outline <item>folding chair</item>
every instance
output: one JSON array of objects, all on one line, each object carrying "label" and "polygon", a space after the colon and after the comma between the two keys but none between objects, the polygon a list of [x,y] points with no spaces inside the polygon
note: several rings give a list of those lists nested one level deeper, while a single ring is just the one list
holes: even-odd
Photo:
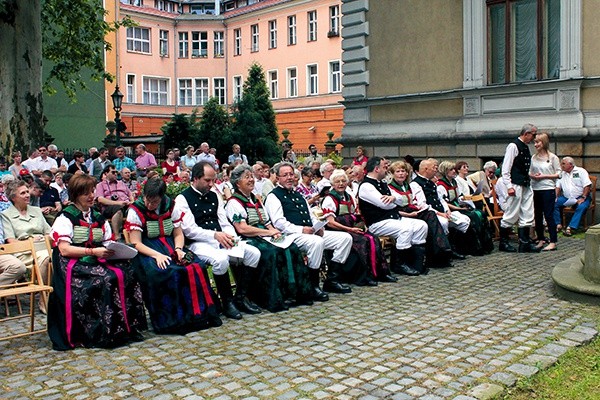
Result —
[{"label": "folding chair", "polygon": [[[31,252],[33,260],[33,265],[31,271],[31,278],[26,282],[12,284],[0,286],[0,299],[12,296],[18,296],[24,294],[30,294],[30,311],[29,315],[30,321],[30,326],[28,332],[14,334],[4,337],[0,337],[0,340],[4,340],[39,333],[45,332],[46,328],[35,330],[35,311],[36,307],[35,294],[40,293],[45,302],[47,296],[54,290],[51,286],[43,284],[35,251],[33,237],[26,240],[13,243],[0,245],[0,254],[9,255]],[[28,315],[19,315],[17,316],[0,319],[0,323],[19,318],[26,318]]]}]

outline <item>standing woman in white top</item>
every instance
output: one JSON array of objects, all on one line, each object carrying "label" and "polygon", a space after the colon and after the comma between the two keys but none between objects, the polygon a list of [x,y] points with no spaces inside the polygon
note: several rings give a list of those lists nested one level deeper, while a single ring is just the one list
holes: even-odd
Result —
[{"label": "standing woman in white top", "polygon": [[553,217],[553,213],[556,197],[555,189],[556,185],[556,180],[559,176],[560,168],[560,163],[559,159],[556,155],[549,151],[549,138],[547,133],[539,133],[535,136],[534,143],[536,152],[532,157],[530,170],[531,184],[534,195],[534,205],[535,227],[537,238],[537,247],[540,248],[545,244],[543,219],[545,218],[550,238],[550,243],[542,251],[549,251],[556,250],[557,246],[557,227],[556,222]]}]

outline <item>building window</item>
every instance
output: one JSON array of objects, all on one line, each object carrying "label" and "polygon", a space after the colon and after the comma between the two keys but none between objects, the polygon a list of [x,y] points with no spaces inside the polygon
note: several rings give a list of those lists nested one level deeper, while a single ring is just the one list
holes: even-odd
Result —
[{"label": "building window", "polygon": [[223,57],[224,57],[224,32],[222,31],[215,31],[214,34],[214,57],[218,58]]},{"label": "building window", "polygon": [[153,105],[168,105],[168,79],[160,78],[155,78],[143,77],[143,103]]},{"label": "building window", "polygon": [[126,102],[129,103],[134,103],[136,102],[135,93],[136,95],[135,82],[135,75],[129,74],[127,74],[127,84],[126,93],[127,91]]},{"label": "building window", "polygon": [[340,9],[339,5],[329,7],[329,13],[330,19],[328,37],[339,36],[340,32]]},{"label": "building window", "polygon": [[529,0],[513,1],[507,0],[495,1],[487,0],[488,34],[488,80],[490,84],[560,78],[560,6],[561,0]]},{"label": "building window", "polygon": [[273,99],[277,99],[279,98],[278,87],[278,73],[275,69],[275,71],[269,71],[268,74],[270,92],[271,96],[270,98]]},{"label": "building window", "polygon": [[161,57],[167,57],[169,53],[169,39],[168,41],[169,32],[165,30],[160,30],[159,35],[159,52]]},{"label": "building window", "polygon": [[121,3],[126,4],[128,4],[136,6],[141,6],[142,4],[142,0],[121,0]]},{"label": "building window", "polygon": [[277,22],[276,20],[272,20],[270,21],[269,22],[269,49],[273,49],[277,48]]},{"label": "building window", "polygon": [[297,42],[296,20],[296,15],[291,15],[293,16],[288,16],[287,21],[288,19],[288,45],[295,45]]},{"label": "building window", "polygon": [[192,84],[192,79],[179,79],[178,81],[179,85],[178,96],[179,105],[192,105],[192,91],[193,93]]},{"label": "building window", "polygon": [[179,32],[179,58],[188,58],[188,45],[189,47],[188,38],[188,32]]},{"label": "building window", "polygon": [[226,103],[226,97],[225,78],[214,78],[213,81],[213,96],[217,98],[220,105],[225,105]]},{"label": "building window", "polygon": [[234,76],[233,79],[234,101],[238,101],[241,99],[242,95],[243,84],[242,77],[240,76]]},{"label": "building window", "polygon": [[308,41],[316,41],[317,39],[317,12],[315,11],[310,11],[307,13],[308,21]]},{"label": "building window", "polygon": [[128,27],[127,30],[127,51],[134,52],[138,52],[148,54],[150,54],[150,29],[146,28],[134,27]]},{"label": "building window", "polygon": [[207,103],[209,99],[209,79],[205,78],[196,78],[195,81],[195,105],[203,105]]},{"label": "building window", "polygon": [[297,69],[295,68],[288,68],[287,71],[288,93],[288,97],[297,97],[298,95],[298,86]]},{"label": "building window", "polygon": [[251,25],[251,52],[258,52],[259,50],[259,28],[258,24],[253,24],[255,25]]},{"label": "building window", "polygon": [[234,56],[236,56],[241,55],[242,45],[241,41],[242,41],[241,33],[241,29],[235,29],[234,32]]},{"label": "building window", "polygon": [[330,93],[337,93],[341,91],[341,74],[340,61],[333,61],[329,63],[329,85]]},{"label": "building window", "polygon": [[195,58],[199,58],[199,57],[203,58],[207,57],[208,53],[208,35],[206,31],[199,32],[195,31],[196,32],[192,32],[192,57]]},{"label": "building window", "polygon": [[316,64],[312,64],[314,65],[308,65],[307,68],[307,78],[308,76],[307,85],[307,94],[310,95],[314,95],[318,94],[318,69]]}]

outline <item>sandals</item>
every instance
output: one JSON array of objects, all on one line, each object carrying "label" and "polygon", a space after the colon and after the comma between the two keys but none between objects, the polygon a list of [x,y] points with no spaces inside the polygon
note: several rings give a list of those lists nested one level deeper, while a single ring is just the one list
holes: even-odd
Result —
[{"label": "sandals", "polygon": [[569,237],[573,235],[573,229],[572,231],[571,227],[567,227],[564,231],[564,233],[563,231],[564,236],[569,236]]}]

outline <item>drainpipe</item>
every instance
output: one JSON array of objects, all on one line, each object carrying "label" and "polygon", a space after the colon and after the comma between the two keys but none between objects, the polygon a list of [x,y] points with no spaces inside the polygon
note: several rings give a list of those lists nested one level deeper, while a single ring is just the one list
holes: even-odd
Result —
[{"label": "drainpipe", "polygon": [[[224,47],[225,69],[225,75],[226,83],[225,81],[226,88],[229,87],[230,82],[229,81],[228,66],[228,62],[229,58],[227,54],[228,49],[227,42],[228,44],[227,37],[228,28],[227,23],[224,19],[223,21],[224,31],[224,35],[223,39],[224,41],[223,45]],[[229,97],[227,94],[227,89],[226,92],[226,106],[228,110],[230,106],[229,103]]]},{"label": "drainpipe", "polygon": [[176,18],[174,21],[174,41],[173,39],[174,47],[173,57],[174,69],[174,80],[173,84],[175,96],[174,97],[175,109],[175,113],[178,114],[178,88],[177,90],[178,76],[177,64],[178,56],[178,29],[177,31],[178,22]]}]

